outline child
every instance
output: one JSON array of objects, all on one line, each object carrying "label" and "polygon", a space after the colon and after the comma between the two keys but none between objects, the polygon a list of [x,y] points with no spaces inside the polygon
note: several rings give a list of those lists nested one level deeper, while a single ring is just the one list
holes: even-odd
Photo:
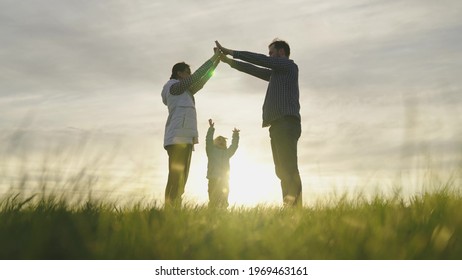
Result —
[{"label": "child", "polygon": [[209,128],[206,137],[206,150],[208,161],[207,179],[209,180],[208,186],[209,202],[210,207],[228,208],[229,183],[230,159],[234,154],[238,147],[240,130],[234,128],[232,138],[232,142],[228,149],[226,139],[224,136],[219,136],[213,139],[213,137],[215,130],[213,121],[209,118]]}]

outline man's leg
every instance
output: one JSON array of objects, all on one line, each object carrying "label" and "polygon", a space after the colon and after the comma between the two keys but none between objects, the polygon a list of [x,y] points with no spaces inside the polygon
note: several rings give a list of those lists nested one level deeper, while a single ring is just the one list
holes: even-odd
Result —
[{"label": "man's leg", "polygon": [[291,118],[287,118],[278,121],[270,126],[270,134],[272,151],[276,174],[281,181],[282,192],[285,204],[302,206],[302,185],[299,173],[298,166],[297,148],[298,140],[301,134],[301,126],[299,122]]},{"label": "man's leg", "polygon": [[181,206],[181,197],[184,192],[186,182],[188,177],[191,158],[192,150],[192,144],[176,144],[174,145],[170,145],[166,147],[169,158],[169,171],[168,180],[165,192],[165,204],[169,206]]}]

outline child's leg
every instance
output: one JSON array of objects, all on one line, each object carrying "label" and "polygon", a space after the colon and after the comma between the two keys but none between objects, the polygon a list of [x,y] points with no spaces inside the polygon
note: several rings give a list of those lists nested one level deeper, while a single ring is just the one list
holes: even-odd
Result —
[{"label": "child's leg", "polygon": [[209,206],[216,207],[224,208],[228,207],[229,185],[227,181],[228,180],[224,180],[221,178],[212,178],[214,179],[209,179],[208,194],[209,192]]},{"label": "child's leg", "polygon": [[218,180],[215,178],[209,178],[208,185],[209,204],[210,207],[214,207],[218,206],[219,196],[218,192],[217,190],[219,189],[218,184]]},{"label": "child's leg", "polygon": [[228,180],[221,180],[220,189],[220,207],[227,208],[229,205],[228,199],[229,195],[229,184]]}]

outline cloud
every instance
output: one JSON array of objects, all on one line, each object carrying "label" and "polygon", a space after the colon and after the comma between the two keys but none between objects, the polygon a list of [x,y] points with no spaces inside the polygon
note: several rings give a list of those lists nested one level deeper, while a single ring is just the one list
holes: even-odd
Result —
[{"label": "cloud", "polygon": [[[300,163],[305,166],[316,160],[329,163],[324,168],[349,171],[358,168],[390,166],[413,152],[420,143],[449,162],[456,162],[460,156],[461,122],[461,99],[462,27],[460,23],[462,2],[449,0],[374,1],[364,0],[309,1],[289,0],[282,4],[269,1],[172,1],[167,4],[160,1],[61,1],[6,1],[0,2],[0,35],[2,39],[0,74],[0,129],[11,131],[22,127],[25,116],[34,116],[28,129],[42,138],[71,141],[77,132],[95,131],[95,138],[101,137],[101,143],[110,139],[125,136],[136,142],[146,138],[158,159],[165,155],[162,145],[162,137],[167,111],[160,98],[160,90],[169,77],[172,65],[179,61],[187,61],[195,70],[212,55],[213,41],[218,40],[229,48],[266,53],[268,43],[275,37],[287,40],[291,46],[291,57],[299,65],[303,125],[304,130],[300,143]],[[257,143],[261,148],[260,154],[270,160],[267,129],[261,129],[261,110],[267,83],[220,64],[215,75],[196,98],[201,135],[205,133],[208,117],[216,119],[225,134],[236,125],[242,130],[242,143]]]}]

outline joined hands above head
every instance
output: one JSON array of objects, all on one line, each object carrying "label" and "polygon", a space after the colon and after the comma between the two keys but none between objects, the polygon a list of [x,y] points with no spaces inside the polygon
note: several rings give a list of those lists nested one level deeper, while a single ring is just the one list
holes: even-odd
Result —
[{"label": "joined hands above head", "polygon": [[232,56],[234,55],[234,51],[230,49],[224,47],[217,41],[215,41],[215,43],[217,47],[220,51],[221,53],[220,60],[225,63],[230,64],[233,60],[227,57],[227,55],[231,55]]},{"label": "joined hands above head", "polygon": [[221,56],[223,55],[219,48],[215,47],[214,46],[213,51],[214,53],[211,59],[213,60],[211,61],[214,61],[221,60]]},{"label": "joined hands above head", "polygon": [[230,49],[224,47],[217,41],[215,41],[215,43],[218,49],[225,55],[229,55],[233,56],[234,55],[234,51]]},{"label": "joined hands above head", "polygon": [[228,64],[231,63],[232,59],[228,58],[222,51],[220,48],[216,47],[213,48],[214,54],[212,60],[215,61],[220,60],[218,61],[224,62]]}]

